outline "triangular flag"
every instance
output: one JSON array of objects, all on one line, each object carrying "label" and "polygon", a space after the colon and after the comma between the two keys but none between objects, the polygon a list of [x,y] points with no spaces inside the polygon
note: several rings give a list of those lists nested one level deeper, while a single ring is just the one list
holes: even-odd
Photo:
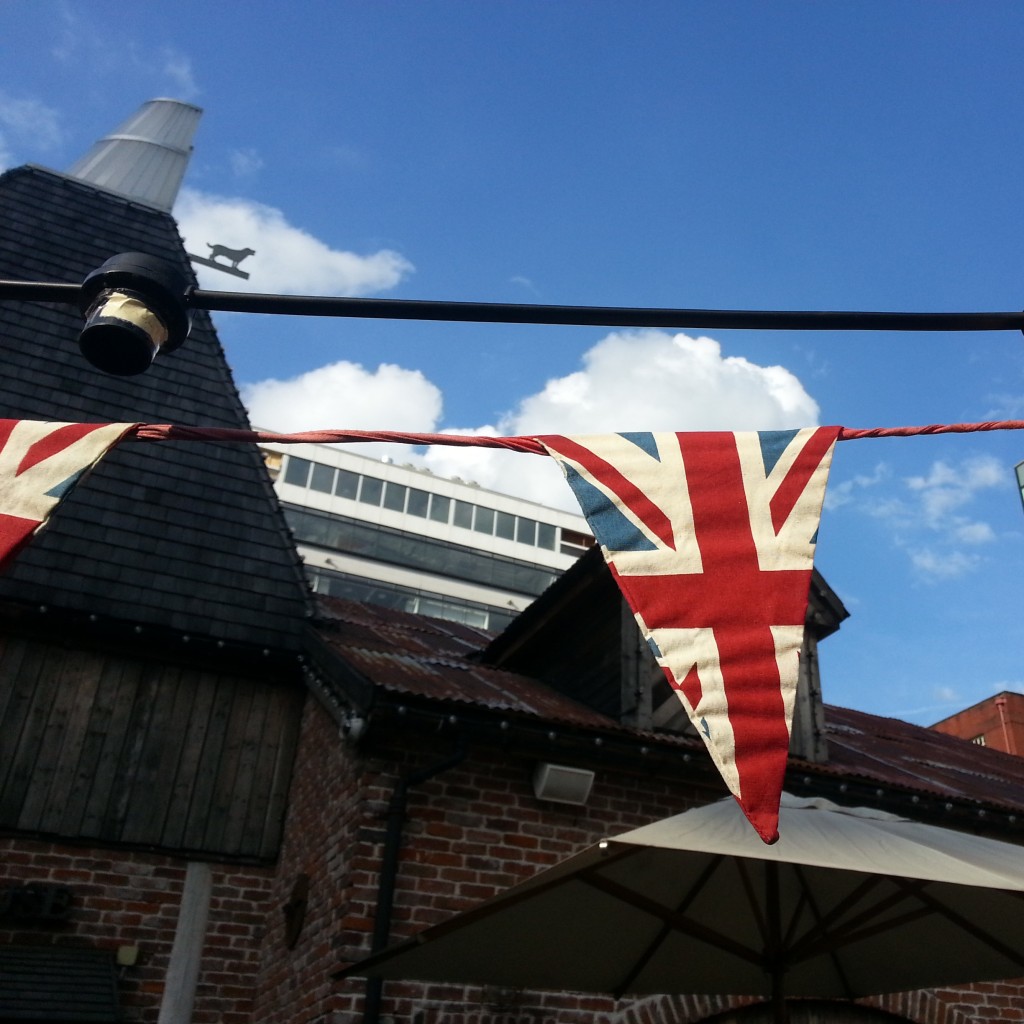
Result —
[{"label": "triangular flag", "polygon": [[770,432],[634,433],[579,437],[545,436],[537,438],[560,464],[649,645],[742,810],[766,843],[778,839],[778,810],[786,765],[815,543],[831,457],[839,426]]},{"label": "triangular flag", "polygon": [[87,424],[0,419],[0,570],[5,567],[36,531],[40,529],[57,506],[83,476],[134,424]]}]

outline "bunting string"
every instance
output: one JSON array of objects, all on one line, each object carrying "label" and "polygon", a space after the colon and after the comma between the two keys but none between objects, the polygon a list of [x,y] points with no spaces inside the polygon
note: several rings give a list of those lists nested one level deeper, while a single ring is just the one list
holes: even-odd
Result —
[{"label": "bunting string", "polygon": [[[140,424],[126,434],[126,438],[144,441],[202,441],[292,444],[303,443],[327,444],[332,443],[387,442],[420,446],[437,444],[460,447],[482,447],[504,449],[528,454],[549,455],[548,451],[536,437],[524,436],[503,437],[461,434],[350,430],[319,430],[291,433],[285,433],[227,428],[194,427],[165,424]],[[1024,419],[967,423],[896,427],[862,428],[839,428],[838,440],[846,440],[1024,429]]]}]

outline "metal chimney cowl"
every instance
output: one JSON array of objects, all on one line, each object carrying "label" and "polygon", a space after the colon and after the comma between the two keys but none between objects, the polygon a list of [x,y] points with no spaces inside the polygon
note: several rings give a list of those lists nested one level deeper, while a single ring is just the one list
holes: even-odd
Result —
[{"label": "metal chimney cowl", "polygon": [[158,98],[146,102],[111,134],[101,139],[68,170],[69,176],[166,212],[171,211],[185,173],[192,150],[192,140],[202,113],[201,108],[178,100]]}]

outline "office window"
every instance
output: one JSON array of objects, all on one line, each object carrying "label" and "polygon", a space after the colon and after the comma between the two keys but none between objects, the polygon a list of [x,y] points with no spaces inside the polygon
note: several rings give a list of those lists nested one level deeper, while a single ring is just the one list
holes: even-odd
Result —
[{"label": "office window", "polygon": [[400,512],[404,510],[407,491],[407,487],[403,485],[388,481],[385,485],[383,504],[385,508]]},{"label": "office window", "polygon": [[517,517],[516,524],[516,540],[521,543],[532,545],[536,546],[537,530],[537,523],[533,520],[520,517]]},{"label": "office window", "polygon": [[449,497],[436,494],[432,494],[430,503],[429,518],[434,521],[442,523],[447,523],[449,519],[451,500]]},{"label": "office window", "polygon": [[454,504],[453,523],[456,526],[467,529],[471,529],[473,524],[473,516],[474,506],[472,503],[456,500]]},{"label": "office window", "polygon": [[494,510],[480,506],[476,506],[474,521],[474,531],[489,535],[494,533]]},{"label": "office window", "polygon": [[543,548],[550,550],[555,550],[556,546],[556,529],[553,525],[542,523],[537,523],[537,546]]},{"label": "office window", "polygon": [[515,540],[515,516],[505,512],[498,511],[496,514],[496,520],[495,533],[498,537],[509,540]]},{"label": "office window", "polygon": [[359,485],[359,475],[353,472],[339,468],[335,483],[334,492],[336,496],[354,500],[356,499]]},{"label": "office window", "polygon": [[288,457],[285,469],[284,479],[286,483],[298,486],[306,486],[308,481],[309,473],[312,463],[308,460],[295,457]]},{"label": "office window", "polygon": [[408,496],[407,513],[426,519],[430,494],[422,489],[410,488]]},{"label": "office window", "polygon": [[367,504],[380,506],[383,488],[383,481],[377,478],[363,476],[359,496],[359,501]]},{"label": "office window", "polygon": [[312,472],[309,487],[313,490],[329,494],[333,491],[335,468],[317,463],[313,463]]}]

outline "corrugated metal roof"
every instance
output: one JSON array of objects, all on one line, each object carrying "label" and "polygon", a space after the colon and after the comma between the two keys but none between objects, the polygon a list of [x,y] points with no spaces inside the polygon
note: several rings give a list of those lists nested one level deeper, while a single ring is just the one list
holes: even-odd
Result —
[{"label": "corrugated metal roof", "polygon": [[851,778],[906,788],[937,799],[964,799],[1015,810],[1024,808],[1024,759],[903,721],[832,706],[826,706],[829,759],[823,769]]},{"label": "corrugated metal roof", "polygon": [[[320,598],[322,633],[332,650],[382,691],[499,712],[513,712],[556,724],[570,724],[581,729],[634,737],[639,744],[661,744],[690,750],[701,746],[700,741],[682,734],[633,730],[528,676],[482,664],[478,656],[492,639],[485,631],[382,608],[369,608],[338,599]],[[947,799],[1004,809],[1012,813],[1024,811],[1024,760],[910,723],[827,705],[824,714],[830,759],[825,764],[791,761],[791,771],[913,793],[940,803]]]},{"label": "corrugated metal roof", "polygon": [[591,729],[620,729],[619,723],[565,696],[545,684],[521,675],[481,664],[475,657],[490,639],[490,634],[472,627],[389,609],[366,606],[345,600],[317,596],[321,617],[321,636],[336,654],[378,687],[387,692],[425,698],[449,704],[467,705]]}]

